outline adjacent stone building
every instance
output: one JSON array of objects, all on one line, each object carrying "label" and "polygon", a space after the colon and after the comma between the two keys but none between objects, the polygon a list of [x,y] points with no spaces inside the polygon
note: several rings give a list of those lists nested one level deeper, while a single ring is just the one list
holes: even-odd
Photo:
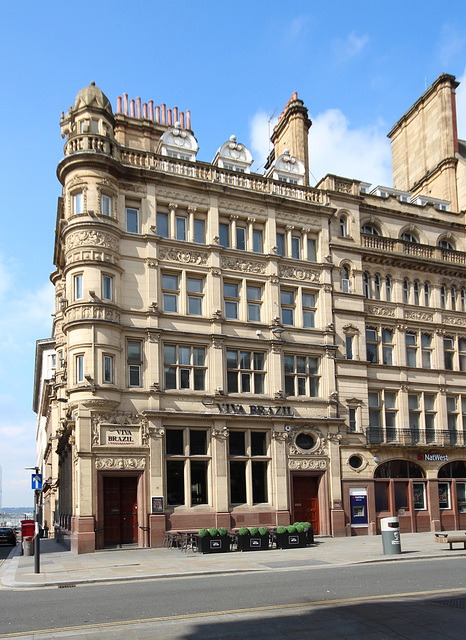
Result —
[{"label": "adjacent stone building", "polygon": [[[199,160],[189,113],[119,97],[115,113],[104,93],[92,84],[78,93],[74,106],[60,120],[66,147],[57,172],[63,190],[58,205],[54,259],[56,300],[52,341],[39,342],[34,405],[39,416],[39,462],[44,472],[44,518],[70,532],[72,549],[79,553],[118,544],[161,545],[164,531],[214,526],[276,525],[309,519],[318,535],[377,534],[381,517],[398,513],[402,531],[453,529],[466,527],[466,391],[466,234],[463,191],[464,145],[456,136],[454,77],[441,76],[392,130],[395,188],[370,187],[365,183],[327,174],[314,189],[308,186],[308,132],[311,122],[303,102],[293,93],[272,135],[273,148],[264,176],[251,172],[252,154],[233,136],[222,144],[211,164]],[[54,375],[41,374],[43,348],[52,346],[56,359]],[[422,137],[423,159],[416,146]]]}]

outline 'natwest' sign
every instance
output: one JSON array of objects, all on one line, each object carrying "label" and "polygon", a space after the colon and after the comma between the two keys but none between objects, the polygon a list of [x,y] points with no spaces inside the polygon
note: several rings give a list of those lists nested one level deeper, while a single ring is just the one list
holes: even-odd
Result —
[{"label": "'natwest' sign", "polygon": [[425,453],[427,454],[420,453],[418,456],[418,460],[421,461],[448,461],[448,455],[435,454],[431,454]]},{"label": "'natwest' sign", "polygon": [[245,408],[242,404],[232,403],[215,403],[220,413],[225,414],[250,415],[267,416],[276,416],[289,417],[294,415],[291,407],[287,406],[276,406],[250,405]]}]

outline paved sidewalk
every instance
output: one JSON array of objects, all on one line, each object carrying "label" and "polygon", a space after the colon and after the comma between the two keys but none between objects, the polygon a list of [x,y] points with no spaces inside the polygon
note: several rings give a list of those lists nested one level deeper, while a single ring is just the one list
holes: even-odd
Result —
[{"label": "paved sidewalk", "polygon": [[451,550],[446,545],[435,543],[433,532],[402,534],[401,539],[402,554],[394,556],[383,556],[381,536],[366,536],[346,538],[316,537],[316,545],[302,549],[237,552],[214,554],[201,554],[190,551],[184,552],[178,549],[140,549],[136,548],[98,551],[91,554],[75,555],[50,538],[41,541],[40,574],[34,574],[34,558],[21,556],[19,543],[0,568],[0,577],[4,588],[25,588],[99,582],[162,578],[204,574],[287,569],[314,568],[370,562],[411,560],[418,558],[447,557],[466,557],[466,551],[462,547]]}]

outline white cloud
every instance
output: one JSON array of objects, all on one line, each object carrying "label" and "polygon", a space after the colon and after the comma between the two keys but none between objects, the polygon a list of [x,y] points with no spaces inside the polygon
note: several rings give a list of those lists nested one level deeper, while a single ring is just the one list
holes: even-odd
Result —
[{"label": "white cloud", "polygon": [[314,118],[312,127],[310,131],[310,170],[317,181],[327,173],[331,173],[345,177],[387,186],[392,185],[391,158],[390,143],[386,136],[385,128],[381,124],[368,126],[358,129],[351,129],[348,121],[344,114],[338,109],[330,109]]},{"label": "white cloud", "polygon": [[466,138],[466,67],[462,76],[457,80],[461,83],[456,92],[457,120],[458,137],[464,141]]},{"label": "white cloud", "polygon": [[353,30],[345,39],[338,39],[334,40],[334,50],[336,57],[339,62],[344,62],[358,55],[363,49],[369,40],[369,36],[365,35],[358,37]]},{"label": "white cloud", "polygon": [[[340,110],[332,109],[314,117],[309,136],[311,182],[316,183],[328,173],[372,183],[390,186],[392,182],[390,143],[386,136],[386,127],[381,124],[369,126],[359,129],[351,129],[348,120]],[[262,111],[255,114],[251,121],[250,128],[251,149],[255,158],[254,170],[262,166],[269,152],[269,133],[268,116]],[[273,121],[270,126],[270,133],[273,129]]]}]

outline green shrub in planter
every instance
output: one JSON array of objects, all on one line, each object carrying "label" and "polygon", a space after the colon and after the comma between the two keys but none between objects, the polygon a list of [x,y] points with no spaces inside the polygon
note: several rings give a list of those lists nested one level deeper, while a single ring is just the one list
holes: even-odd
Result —
[{"label": "green shrub in planter", "polygon": [[295,525],[296,532],[300,533],[304,532],[304,527],[302,523],[299,523]]},{"label": "green shrub in planter", "polygon": [[226,536],[228,534],[228,530],[224,527],[220,527],[218,530],[218,534],[221,536]]},{"label": "green shrub in planter", "polygon": [[301,529],[301,522],[296,525],[289,525],[286,527],[278,527],[276,534],[277,548],[287,549],[294,548],[305,547],[307,542],[307,537],[304,529],[300,532],[297,531],[298,525]]},{"label": "green shrub in planter", "polygon": [[201,529],[198,534],[197,539],[197,547],[199,552],[204,553],[226,552],[230,551],[231,541],[230,536],[227,535],[228,531],[224,528],[221,528],[225,535],[221,535],[219,531],[215,528],[211,528],[209,529]]},{"label": "green shrub in planter", "polygon": [[261,530],[256,527],[242,527],[238,530],[237,547],[237,551],[243,551],[264,550],[269,548],[269,535],[266,528],[262,527]]}]

